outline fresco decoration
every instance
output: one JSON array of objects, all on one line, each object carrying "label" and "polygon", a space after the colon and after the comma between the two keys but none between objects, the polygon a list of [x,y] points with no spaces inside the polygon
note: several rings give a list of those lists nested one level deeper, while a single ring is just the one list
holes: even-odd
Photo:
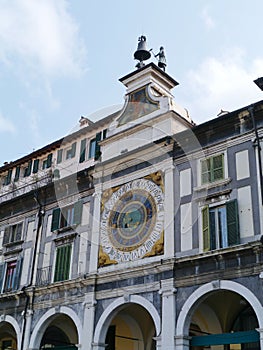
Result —
[{"label": "fresco decoration", "polygon": [[103,266],[116,263],[131,261],[150,256],[163,254],[163,249],[164,209],[164,197],[162,176],[162,172],[157,172],[144,178],[131,181],[123,185],[108,190],[103,193],[101,207],[100,247],[99,256],[99,266]]},{"label": "fresco decoration", "polygon": [[125,124],[131,121],[133,121],[153,112],[159,109],[159,102],[155,101],[154,101],[149,97],[148,92],[148,87],[146,86],[141,89],[134,92],[130,93],[128,97],[128,101],[127,105],[118,122],[118,126],[124,125]]}]

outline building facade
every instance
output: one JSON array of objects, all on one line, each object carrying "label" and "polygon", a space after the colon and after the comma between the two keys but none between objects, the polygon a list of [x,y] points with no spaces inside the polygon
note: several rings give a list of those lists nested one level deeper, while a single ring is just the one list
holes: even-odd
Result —
[{"label": "building facade", "polygon": [[79,130],[20,159],[3,165],[0,169],[0,349],[34,350],[51,348],[65,350],[74,349],[97,350],[182,350],[199,348],[226,349],[263,349],[263,307],[262,280],[263,274],[262,223],[262,173],[263,101],[220,116],[200,125],[195,125],[185,110],[176,104],[171,90],[179,83],[151,62],[120,79],[126,88],[125,103],[121,110],[96,122],[81,117]]}]

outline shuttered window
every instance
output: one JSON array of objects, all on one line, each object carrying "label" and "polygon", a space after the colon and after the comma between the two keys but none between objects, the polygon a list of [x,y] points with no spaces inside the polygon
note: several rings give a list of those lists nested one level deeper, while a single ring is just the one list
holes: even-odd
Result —
[{"label": "shuttered window", "polygon": [[3,245],[5,245],[9,243],[13,243],[16,242],[21,241],[22,237],[22,223],[19,223],[14,225],[8,226],[6,227],[4,232]]},{"label": "shuttered window", "polygon": [[81,163],[85,161],[86,157],[86,139],[82,139],[84,140],[81,140],[80,150],[80,154],[79,163]]},{"label": "shuttered window", "polygon": [[220,180],[224,178],[224,156],[225,155],[221,154],[202,160],[201,163],[201,184],[204,184],[214,182]]},{"label": "shuttered window", "polygon": [[237,200],[233,200],[228,202],[222,206],[210,208],[207,206],[202,209],[202,223],[203,245],[203,250],[205,251],[228,247],[234,245],[239,244],[240,242],[238,211]]},{"label": "shuttered window", "polygon": [[33,165],[33,172],[34,174],[38,172],[39,168],[39,159],[35,159]]},{"label": "shuttered window", "polygon": [[67,280],[69,279],[70,271],[71,251],[71,245],[64,245],[66,246],[61,246],[57,248],[56,257],[55,269],[54,278],[54,282],[60,281]]},{"label": "shuttered window", "polygon": [[82,211],[83,205],[82,201],[78,201],[73,205],[68,206],[61,209],[59,208],[54,209],[53,212],[51,228],[52,231],[58,230],[58,229],[71,226],[74,225],[78,225],[81,223],[82,215]]},{"label": "shuttered window", "polygon": [[15,182],[19,180],[20,174],[20,166],[17,166],[16,168],[14,180]]}]

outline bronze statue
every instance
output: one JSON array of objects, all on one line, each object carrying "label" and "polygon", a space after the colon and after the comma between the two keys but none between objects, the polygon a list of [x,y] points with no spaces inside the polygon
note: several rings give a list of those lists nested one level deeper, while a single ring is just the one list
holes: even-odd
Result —
[{"label": "bronze statue", "polygon": [[164,49],[161,45],[159,53],[155,55],[155,57],[159,56],[158,62],[158,66],[165,71],[166,64],[166,60],[164,52]]}]

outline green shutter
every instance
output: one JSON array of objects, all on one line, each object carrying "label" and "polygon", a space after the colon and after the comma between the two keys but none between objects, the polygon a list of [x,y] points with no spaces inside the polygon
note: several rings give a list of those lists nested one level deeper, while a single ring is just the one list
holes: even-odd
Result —
[{"label": "green shutter", "polygon": [[75,141],[72,145],[71,150],[71,158],[75,157],[76,149],[76,143]]},{"label": "green shutter", "polygon": [[210,237],[209,220],[209,208],[210,207],[206,206],[202,209],[202,224],[203,242],[203,250],[205,251],[209,251],[210,249]]},{"label": "green shutter", "polygon": [[52,153],[50,153],[47,157],[47,166],[45,167],[50,168],[52,164]]},{"label": "green shutter", "polygon": [[19,258],[17,261],[16,265],[15,274],[13,282],[13,290],[17,290],[19,288],[21,275],[22,270],[22,266],[23,258]]},{"label": "green shutter", "polygon": [[83,205],[82,201],[79,201],[74,204],[74,212],[73,225],[77,225],[81,224],[82,214],[82,209]]},{"label": "green shutter", "polygon": [[4,231],[3,244],[4,245],[8,244],[10,239],[10,230],[11,226],[7,226],[9,227],[6,227]]},{"label": "green shutter", "polygon": [[37,173],[39,168],[39,159],[35,159],[33,165],[33,173]]},{"label": "green shutter", "polygon": [[59,149],[57,152],[57,164],[60,164],[62,161],[63,149]]},{"label": "green shutter", "polygon": [[240,242],[239,226],[238,213],[238,208],[237,201],[236,199],[234,200],[226,203],[227,215],[227,228],[228,240],[228,244],[229,246],[239,244]]},{"label": "green shutter", "polygon": [[57,208],[53,210],[53,213],[51,227],[51,231],[54,231],[58,229],[60,224],[60,208]]},{"label": "green shutter", "polygon": [[224,178],[224,159],[223,154],[219,154],[221,155],[214,156],[212,159],[213,167],[213,181],[216,181]]},{"label": "green shutter", "polygon": [[15,182],[19,180],[20,174],[20,166],[17,166],[16,168],[14,182],[15,180]]},{"label": "green shutter", "polygon": [[9,168],[8,173],[6,177],[5,185],[7,185],[11,183],[12,173],[12,169],[10,169]]},{"label": "green shutter", "polygon": [[70,266],[71,252],[71,245],[65,245],[67,246],[62,246],[57,248],[56,261],[55,267],[54,282],[59,281],[65,280],[69,279]]},{"label": "green shutter", "polygon": [[81,163],[85,161],[85,159],[86,153],[85,155],[86,149],[86,139],[82,139],[84,140],[81,140],[80,150],[80,154],[79,163]]},{"label": "green shutter", "polygon": [[96,134],[96,138],[95,153],[95,160],[98,160],[100,156],[101,155],[99,142],[101,141],[102,132],[100,132]]},{"label": "green shutter", "polygon": [[0,263],[0,293],[2,293],[4,279],[5,267],[5,263]]}]

